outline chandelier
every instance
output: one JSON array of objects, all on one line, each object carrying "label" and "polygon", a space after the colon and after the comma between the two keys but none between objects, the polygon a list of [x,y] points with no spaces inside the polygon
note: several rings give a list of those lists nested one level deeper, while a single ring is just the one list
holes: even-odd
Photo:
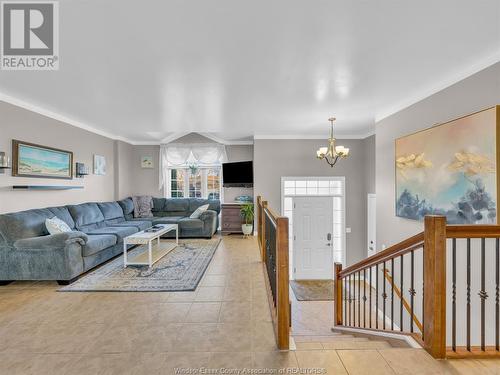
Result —
[{"label": "chandelier", "polygon": [[330,136],[328,140],[328,147],[323,147],[319,148],[316,152],[317,158],[321,160],[324,159],[332,168],[336,164],[339,158],[344,158],[348,157],[349,153],[349,148],[340,145],[338,146],[335,145],[336,139],[334,138],[333,127],[333,123],[336,119],[334,117],[327,119],[331,122]]}]

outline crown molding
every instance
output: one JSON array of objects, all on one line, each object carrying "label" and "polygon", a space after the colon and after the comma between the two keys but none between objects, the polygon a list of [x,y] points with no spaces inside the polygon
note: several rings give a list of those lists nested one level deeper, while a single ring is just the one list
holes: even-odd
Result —
[{"label": "crown molding", "polygon": [[[328,136],[324,134],[320,135],[290,134],[285,135],[281,134],[273,135],[260,134],[256,134],[253,139],[260,140],[298,140],[302,139],[307,140],[324,140],[328,138]],[[337,139],[364,139],[369,137],[375,134],[375,130],[371,130],[365,133],[359,134],[345,135],[341,134],[334,137]]]},{"label": "crown molding", "polygon": [[226,145],[253,145],[253,140],[243,141],[233,141],[218,137],[210,133],[202,132],[198,132],[198,134],[199,134],[218,143],[220,143]]},{"label": "crown molding", "polygon": [[[159,141],[139,141],[120,136],[101,130],[96,127],[67,116],[55,112],[34,104],[6,94],[0,91],[0,101],[16,106],[52,119],[110,139],[122,141],[134,145],[159,145],[163,143],[169,143],[193,132],[177,132]],[[216,142],[228,145],[252,145],[254,141],[231,141],[220,138],[210,134],[211,133],[197,133]]]},{"label": "crown molding", "polygon": [[375,121],[376,123],[386,118],[443,90],[469,77],[499,62],[500,62],[500,49],[488,56],[482,59],[475,64],[464,69],[458,72],[452,73],[440,81],[428,86],[424,89],[417,92],[411,96],[385,108],[375,115]]},{"label": "crown molding", "polygon": [[67,124],[90,132],[101,136],[115,140],[118,140],[132,144],[135,144],[132,140],[103,131],[93,126],[86,124],[74,119],[69,117],[52,111],[41,107],[32,103],[13,97],[4,93],[0,92],[0,101],[16,106],[41,115]]}]

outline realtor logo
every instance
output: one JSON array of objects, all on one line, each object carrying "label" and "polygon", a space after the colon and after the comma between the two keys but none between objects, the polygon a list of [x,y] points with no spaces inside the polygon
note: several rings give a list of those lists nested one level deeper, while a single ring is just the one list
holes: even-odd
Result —
[{"label": "realtor logo", "polygon": [[59,42],[58,27],[58,1],[1,1],[1,37],[0,68],[6,70],[58,70],[59,66],[58,47]]}]

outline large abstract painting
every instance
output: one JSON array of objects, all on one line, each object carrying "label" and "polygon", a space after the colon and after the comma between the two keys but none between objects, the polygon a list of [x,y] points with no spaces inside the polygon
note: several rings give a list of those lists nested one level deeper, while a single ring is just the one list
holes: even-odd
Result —
[{"label": "large abstract painting", "polygon": [[72,172],[73,154],[72,152],[16,140],[12,140],[13,164],[13,168],[12,175],[19,177],[58,178],[59,179],[72,179]]},{"label": "large abstract painting", "polygon": [[396,140],[396,216],[415,220],[423,220],[424,216],[432,214],[445,215],[449,224],[495,224],[497,220],[498,190],[499,185],[497,172],[498,150],[496,145],[500,124],[500,105],[401,138]]}]

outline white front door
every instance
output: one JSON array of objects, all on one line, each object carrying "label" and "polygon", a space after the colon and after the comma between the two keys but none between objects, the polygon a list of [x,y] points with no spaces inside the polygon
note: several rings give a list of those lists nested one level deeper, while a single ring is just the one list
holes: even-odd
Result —
[{"label": "white front door", "polygon": [[367,209],[367,256],[369,257],[376,254],[376,194],[368,194]]},{"label": "white front door", "polygon": [[293,228],[294,238],[293,245],[295,265],[294,265],[295,279],[333,279],[333,253],[332,249],[333,207],[333,201],[332,197],[294,197],[293,220]]}]

